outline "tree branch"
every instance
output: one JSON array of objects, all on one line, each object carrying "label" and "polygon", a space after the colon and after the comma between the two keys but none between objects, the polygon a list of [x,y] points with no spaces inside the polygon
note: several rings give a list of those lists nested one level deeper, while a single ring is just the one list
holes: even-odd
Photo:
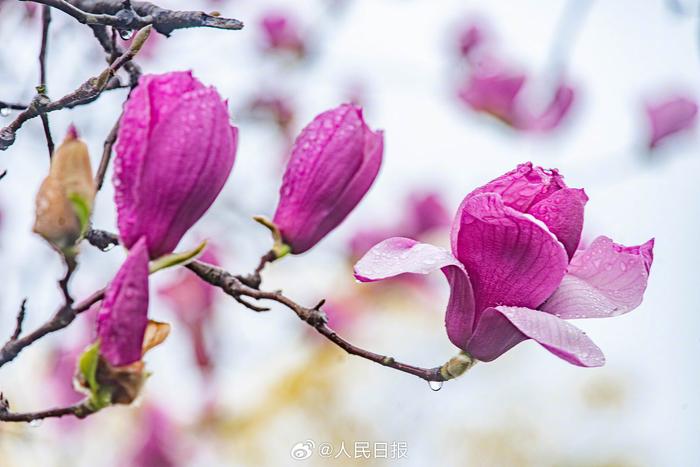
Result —
[{"label": "tree branch", "polygon": [[[39,57],[40,73],[39,85],[36,91],[48,100],[47,92],[47,81],[46,62],[49,28],[51,20],[51,8],[45,5],[42,8],[42,37]],[[40,116],[47,144],[47,148],[49,153],[49,158],[52,157],[54,150],[54,143],[51,134],[48,116],[42,113]]]},{"label": "tree branch", "polygon": [[41,420],[48,418],[57,418],[69,415],[79,418],[83,418],[95,412],[86,403],[82,403],[62,408],[56,408],[43,411],[20,413],[13,413],[9,411],[9,403],[0,392],[0,421],[9,422],[29,422]]},{"label": "tree branch", "polygon": [[[427,381],[441,382],[455,377],[446,373],[446,364],[440,367],[430,368],[423,368],[396,361],[393,357],[383,355],[368,351],[352,344],[340,336],[328,326],[325,314],[321,309],[323,301],[312,308],[304,307],[284,295],[281,291],[269,292],[248,285],[242,281],[240,277],[232,274],[222,269],[200,261],[193,261],[186,266],[203,280],[219,288],[245,306],[255,311],[264,311],[260,308],[240,298],[247,297],[257,300],[268,300],[278,302],[291,310],[301,319],[330,341],[348,353],[400,371],[414,375]],[[119,243],[118,237],[110,232],[98,230],[90,230],[86,236],[88,242],[104,251]],[[260,272],[269,259],[268,255],[264,255],[253,276],[260,277]]]},{"label": "tree branch", "polygon": [[87,310],[104,297],[105,288],[94,293],[83,301],[72,307],[65,305],[60,308],[51,319],[29,334],[23,337],[11,339],[4,344],[0,351],[0,367],[16,358],[19,353],[25,348],[46,335],[66,327],[75,319],[77,315]]},{"label": "tree branch", "polygon": [[123,30],[131,30],[138,29],[151,25],[161,34],[168,36],[175,30],[180,29],[198,27],[205,27],[229,30],[239,30],[243,28],[243,23],[237,19],[224,18],[199,11],[177,11],[165,9],[148,2],[134,1],[130,2],[131,8],[125,8],[124,0],[30,0],[56,8],[68,14],[83,24],[111,26]]},{"label": "tree branch", "polygon": [[78,89],[56,101],[45,103],[39,94],[27,109],[18,115],[16,119],[8,126],[0,130],[0,150],[7,150],[14,142],[16,133],[26,121],[43,114],[58,110],[71,108],[92,102],[97,99],[107,86],[110,80],[123,65],[129,61],[137,54],[150,32],[150,26],[139,32],[139,36],[135,39],[130,48],[99,75],[89,79],[81,85]]}]

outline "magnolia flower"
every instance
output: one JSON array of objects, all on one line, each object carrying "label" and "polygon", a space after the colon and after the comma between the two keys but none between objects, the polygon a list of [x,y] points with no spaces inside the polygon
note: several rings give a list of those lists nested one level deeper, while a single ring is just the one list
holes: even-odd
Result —
[{"label": "magnolia flower", "polygon": [[466,82],[458,91],[458,97],[474,111],[487,113],[497,118],[517,130],[535,132],[546,132],[557,128],[569,111],[574,98],[574,92],[573,88],[562,82],[557,85],[550,100],[541,111],[532,108],[522,100],[522,91],[526,81],[526,76],[518,72],[513,72],[498,64],[491,63],[487,66],[475,68],[470,74]]},{"label": "magnolia flower", "polygon": [[274,13],[267,13],[262,19],[260,24],[263,34],[264,47],[268,50],[277,51],[286,51],[291,52],[299,56],[303,56],[306,50],[306,46],[302,38],[297,24],[289,17],[280,13],[272,12]]},{"label": "magnolia flower", "polygon": [[648,147],[652,149],[656,148],[660,142],[673,135],[691,129],[697,121],[698,105],[694,100],[684,97],[675,97],[656,103],[646,105],[646,113],[649,121],[650,129]]},{"label": "magnolia flower", "polygon": [[206,87],[188,72],[173,72],[168,74],[143,76],[127,101],[121,121],[117,140],[114,179],[118,226],[122,243],[129,249],[144,235],[150,257],[155,258],[173,251],[184,234],[208,209],[223,188],[234,163],[238,136],[237,128],[230,124],[227,106],[213,87]]},{"label": "magnolia flower", "polygon": [[281,232],[284,243],[291,248],[292,253],[303,253],[312,247],[344,220],[368,191],[377,175],[382,161],[383,147],[383,131],[371,131],[364,121],[361,108],[351,104],[345,104],[320,114],[304,129],[295,141],[282,183],[279,202],[272,222]]},{"label": "magnolia flower", "polygon": [[452,343],[478,360],[492,361],[523,340],[534,339],[550,352],[574,365],[590,367],[604,365],[604,356],[598,347],[580,330],[568,323],[565,319],[614,316],[631,311],[641,303],[653,257],[653,239],[640,246],[624,247],[603,236],[596,238],[587,249],[577,250],[581,234],[586,196],[583,190],[568,188],[556,170],[547,171],[527,163],[472,192],[463,201],[453,222],[451,236],[451,251],[405,238],[390,238],[373,247],[355,266],[355,276],[362,281],[375,281],[406,273],[426,274],[441,268],[449,283],[451,291],[445,319],[447,334]]},{"label": "magnolia flower", "polygon": [[115,367],[124,366],[142,360],[144,338],[148,322],[148,287],[149,261],[146,240],[143,236],[134,244],[125,261],[108,287],[98,315],[98,336],[100,344],[100,353],[109,364]]}]

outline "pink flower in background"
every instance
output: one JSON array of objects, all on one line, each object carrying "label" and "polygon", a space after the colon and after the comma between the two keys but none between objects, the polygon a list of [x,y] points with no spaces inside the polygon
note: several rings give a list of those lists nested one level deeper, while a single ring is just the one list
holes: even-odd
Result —
[{"label": "pink flower in background", "polygon": [[277,12],[270,12],[265,15],[260,22],[260,26],[263,34],[263,45],[266,50],[275,51],[291,52],[298,56],[302,56],[305,54],[306,46],[304,41],[301,36],[298,24],[290,16]]},{"label": "pink flower in background", "polygon": [[280,229],[285,243],[290,246],[293,253],[303,253],[312,247],[343,221],[365,195],[374,181],[381,165],[383,152],[383,133],[379,131],[374,132],[365,123],[361,108],[350,104],[345,104],[319,115],[302,131],[295,141],[280,191],[280,199],[272,222]]},{"label": "pink flower in background", "polygon": [[[212,369],[213,363],[210,354],[210,350],[206,338],[206,329],[214,317],[216,288],[198,278],[194,273],[181,269],[174,280],[160,289],[158,293],[169,302],[178,320],[185,325],[188,331],[197,364],[202,371],[207,372]],[[216,265],[220,264],[214,251],[210,245],[199,259],[208,264]]]},{"label": "pink flower in background", "polygon": [[698,111],[698,105],[696,101],[690,98],[684,97],[674,97],[662,101],[646,105],[646,113],[649,121],[650,129],[648,145],[650,149],[656,148],[660,142],[673,135],[690,130],[696,124]]},{"label": "pink flower in background", "polygon": [[487,36],[484,28],[481,24],[473,22],[469,22],[460,29],[457,40],[458,42],[458,49],[460,56],[467,59],[471,59],[476,49],[483,45]]},{"label": "pink flower in background", "polygon": [[533,339],[558,357],[578,366],[600,366],[604,364],[604,356],[598,347],[580,330],[568,323],[564,319],[614,316],[631,311],[641,303],[653,257],[653,239],[640,246],[626,247],[613,243],[608,237],[597,237],[587,249],[578,250],[587,198],[583,190],[568,188],[556,170],[547,171],[527,163],[466,195],[452,224],[451,251],[406,238],[390,238],[372,248],[355,266],[355,276],[362,281],[375,281],[406,273],[426,274],[441,268],[449,283],[451,291],[445,319],[447,334],[452,343],[481,361],[492,361],[523,340]]},{"label": "pink flower in background", "polygon": [[148,288],[149,260],[146,241],[143,236],[133,246],[127,258],[108,287],[98,315],[98,336],[100,343],[100,354],[113,366],[123,366],[141,360],[143,343],[145,332],[148,322]]},{"label": "pink flower in background", "polygon": [[150,403],[142,410],[140,422],[132,430],[138,443],[135,451],[131,455],[130,461],[124,464],[134,467],[174,467],[187,464],[187,460],[182,457],[188,457],[182,445],[182,440],[177,427],[166,411]]},{"label": "pink flower in background", "polygon": [[358,258],[374,245],[388,236],[397,236],[418,238],[436,229],[445,228],[450,225],[451,219],[444,202],[438,192],[414,192],[409,195],[403,210],[403,216],[394,227],[384,227],[368,229],[359,231],[351,238],[349,246],[352,258]]},{"label": "pink flower in background", "polygon": [[527,78],[524,74],[510,71],[495,63],[471,70],[466,82],[458,91],[459,98],[474,111],[490,114],[517,130],[529,132],[548,132],[558,127],[571,108],[574,97],[574,89],[561,81],[555,88],[551,98],[541,111],[534,108],[523,100],[523,89]]},{"label": "pink flower in background", "polygon": [[227,106],[213,87],[206,87],[188,72],[173,72],[160,75],[147,75],[142,77],[125,105],[117,140],[114,179],[119,234],[124,245],[129,249],[140,237],[145,236],[151,259],[173,251],[184,234],[207,211],[222,189],[232,168],[235,158],[238,136],[237,128],[230,124]]}]

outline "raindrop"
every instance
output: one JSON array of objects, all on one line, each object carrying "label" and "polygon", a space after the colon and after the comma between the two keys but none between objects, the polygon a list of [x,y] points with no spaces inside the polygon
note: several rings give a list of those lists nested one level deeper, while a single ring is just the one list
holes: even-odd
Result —
[{"label": "raindrop", "polygon": [[33,428],[37,428],[40,427],[43,421],[44,420],[38,419],[34,419],[36,420],[32,420],[29,422],[29,426]]},{"label": "raindrop", "polygon": [[128,40],[132,38],[133,34],[133,30],[121,29],[119,29],[118,32],[122,40]]},{"label": "raindrop", "polygon": [[443,382],[441,381],[429,381],[428,383],[431,390],[435,391],[439,391],[442,387],[443,386]]},{"label": "raindrop", "polygon": [[105,247],[102,251],[106,252],[112,250],[116,245],[115,243],[111,243]]},{"label": "raindrop", "polygon": [[0,116],[4,117],[8,117],[11,113],[11,109],[7,107],[4,107],[0,108]]}]

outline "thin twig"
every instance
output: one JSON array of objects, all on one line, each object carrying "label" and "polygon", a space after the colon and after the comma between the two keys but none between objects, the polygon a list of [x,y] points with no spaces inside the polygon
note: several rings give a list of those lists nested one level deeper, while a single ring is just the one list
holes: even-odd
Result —
[{"label": "thin twig", "polygon": [[74,0],[70,2],[63,0],[30,0],[35,2],[54,7],[68,14],[83,24],[111,26],[123,30],[133,30],[152,25],[156,31],[167,36],[177,29],[197,27],[206,27],[229,30],[239,30],[243,28],[243,23],[239,20],[210,15],[200,11],[177,11],[165,9],[148,2],[131,2],[131,8],[125,8],[122,0]]},{"label": "thin twig", "polygon": [[203,280],[222,289],[226,293],[234,297],[246,296],[258,300],[269,300],[277,302],[292,310],[299,318],[311,326],[319,333],[349,354],[355,355],[393,369],[416,376],[427,381],[441,382],[446,380],[441,371],[442,367],[428,368],[423,368],[399,362],[392,357],[375,353],[361,348],[349,342],[340,336],[328,326],[325,314],[320,308],[322,303],[313,308],[304,307],[284,295],[280,291],[270,292],[259,290],[245,285],[235,276],[220,268],[197,261],[188,264],[187,267],[198,275]]},{"label": "thin twig", "polygon": [[39,99],[35,98],[31,106],[24,111],[8,126],[0,130],[0,150],[5,150],[14,143],[16,133],[26,121],[43,114],[58,110],[74,107],[92,102],[98,98],[111,79],[122,66],[133,58],[139,51],[150,32],[150,26],[141,30],[129,49],[116,60],[98,76],[88,79],[79,88],[56,101],[45,103]]},{"label": "thin twig", "polygon": [[16,324],[15,329],[12,335],[11,340],[17,340],[21,334],[23,322],[25,318],[26,312],[26,303],[28,299],[24,298],[21,303],[19,312],[18,312],[16,320]]},{"label": "thin twig", "polygon": [[121,116],[121,114],[115,123],[107,137],[104,143],[103,153],[100,162],[95,178],[96,191],[99,191],[102,187],[111,157],[113,145],[115,144],[117,138]]},{"label": "thin twig", "polygon": [[95,412],[84,402],[71,406],[60,408],[56,408],[42,411],[21,413],[13,413],[9,411],[9,403],[0,392],[0,421],[9,422],[29,422],[51,418],[57,418],[69,415],[79,418],[83,418]]},{"label": "thin twig", "polygon": [[[112,39],[105,26],[97,25],[92,25],[91,29],[94,35],[100,43],[107,55],[107,63],[111,65],[116,59],[120,55],[124,53],[124,50]],[[135,62],[131,61],[125,64],[124,68],[129,75],[130,79],[130,86],[133,87],[138,83],[138,80],[142,73],[140,67]]]},{"label": "thin twig", "polygon": [[0,110],[4,109],[17,110],[24,110],[29,106],[27,105],[21,104],[11,103],[0,101]]},{"label": "thin twig", "polygon": [[79,303],[73,307],[67,306],[61,306],[51,319],[32,332],[20,338],[6,342],[0,350],[0,367],[16,358],[19,353],[25,348],[46,335],[66,327],[81,313],[87,310],[94,304],[100,301],[104,297],[105,289],[101,289]]},{"label": "thin twig", "polygon": [[[39,57],[40,73],[39,86],[36,88],[39,94],[48,99],[47,92],[48,94],[47,82],[46,59],[48,42],[49,28],[51,20],[51,7],[44,5],[42,8],[42,37]],[[48,115],[42,113],[40,116],[47,144],[48,153],[50,159],[54,151],[54,143],[51,134]]]}]

